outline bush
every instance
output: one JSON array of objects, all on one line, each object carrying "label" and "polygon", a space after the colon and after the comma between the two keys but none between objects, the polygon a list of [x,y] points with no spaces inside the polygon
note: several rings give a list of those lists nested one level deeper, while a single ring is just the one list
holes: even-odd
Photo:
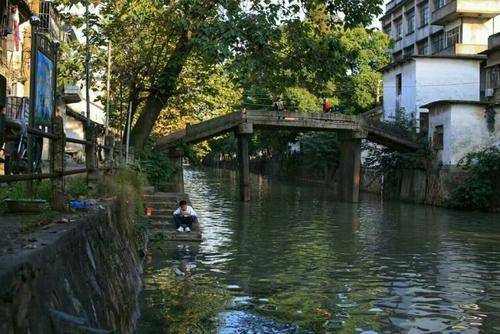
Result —
[{"label": "bush", "polygon": [[87,196],[91,195],[92,190],[88,185],[86,178],[87,177],[79,176],[77,177],[73,177],[68,180],[67,185],[67,192],[74,197],[83,196]]},{"label": "bush", "polygon": [[302,146],[304,157],[304,165],[313,173],[318,173],[323,174],[324,181],[330,181],[333,177],[339,162],[339,148],[336,133],[315,132],[304,135],[299,139]]},{"label": "bush", "polygon": [[491,210],[500,204],[500,194],[498,190],[500,186],[500,180],[497,175],[500,175],[500,149],[496,147],[490,147],[480,151],[467,154],[458,164],[466,173],[465,177],[458,187],[452,192],[449,204],[453,207],[466,209],[481,210]]},{"label": "bush", "polygon": [[148,144],[138,157],[132,168],[141,174],[145,175],[147,179],[152,186],[157,187],[163,183],[167,182],[172,178],[174,174],[178,172],[178,168],[172,160],[171,160],[164,154],[154,151],[155,143],[153,139],[149,139]]},{"label": "bush", "polygon": [[41,181],[33,181],[33,191],[30,193],[25,182],[18,182],[0,187],[0,200],[8,199],[41,199],[45,200],[50,201],[51,197],[51,186],[49,180],[45,180]]},{"label": "bush", "polygon": [[5,211],[5,209],[3,201],[6,199],[12,199],[16,200],[23,199],[40,199],[48,201],[52,200],[51,199],[51,182],[48,180],[44,180],[40,181],[34,181],[32,190],[31,194],[28,190],[26,182],[18,182],[11,184],[4,185],[0,186],[0,211]]}]

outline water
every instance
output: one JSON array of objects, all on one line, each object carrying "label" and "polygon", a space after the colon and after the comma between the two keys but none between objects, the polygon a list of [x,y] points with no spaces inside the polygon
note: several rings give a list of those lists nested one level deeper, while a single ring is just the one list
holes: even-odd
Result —
[{"label": "water", "polygon": [[237,176],[232,172],[213,170],[185,171],[186,190],[202,219],[205,242],[187,246],[170,243],[162,244],[163,252],[154,252],[145,274],[145,289],[142,302],[141,333],[159,333],[159,329],[153,320],[160,316],[156,307],[147,302],[163,287],[155,283],[163,270],[186,260],[198,272],[202,272],[219,280],[233,296],[233,303],[220,316],[219,333],[429,333],[500,333],[500,215],[464,212],[402,203],[382,203],[375,198],[364,198],[360,204],[337,203],[331,191],[324,186],[252,176],[252,203],[238,202]]}]

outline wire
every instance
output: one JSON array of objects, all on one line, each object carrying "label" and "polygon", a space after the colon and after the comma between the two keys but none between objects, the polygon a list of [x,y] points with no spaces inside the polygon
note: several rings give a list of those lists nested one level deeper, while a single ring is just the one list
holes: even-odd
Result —
[{"label": "wire", "polygon": [[[447,83],[437,84],[429,84],[409,85],[403,85],[400,87],[411,87],[409,88],[418,87],[430,87],[449,86],[460,86],[465,85],[480,84],[480,82],[466,82],[462,83],[451,83],[445,84]],[[396,87],[396,85],[383,85],[383,87]]]}]

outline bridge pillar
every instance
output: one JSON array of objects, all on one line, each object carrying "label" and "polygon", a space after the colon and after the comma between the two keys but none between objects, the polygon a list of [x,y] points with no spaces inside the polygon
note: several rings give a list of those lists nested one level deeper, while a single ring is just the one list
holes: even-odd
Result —
[{"label": "bridge pillar", "polygon": [[339,133],[339,139],[340,153],[339,166],[337,174],[338,186],[338,196],[340,200],[355,203],[359,202],[360,175],[361,163],[361,140],[362,136],[356,133],[351,132],[347,133]]},{"label": "bridge pillar", "polygon": [[251,137],[253,133],[253,123],[244,123],[239,125],[236,131],[236,135],[238,140],[238,161],[239,173],[240,193],[240,197],[242,201],[250,201],[250,183],[249,160],[249,144]]}]

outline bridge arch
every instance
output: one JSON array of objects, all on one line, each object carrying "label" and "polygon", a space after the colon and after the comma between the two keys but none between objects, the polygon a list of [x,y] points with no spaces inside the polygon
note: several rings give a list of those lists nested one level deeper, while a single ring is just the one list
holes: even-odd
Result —
[{"label": "bridge arch", "polygon": [[283,112],[277,113],[272,111],[251,110],[236,112],[221,116],[197,124],[185,126],[186,128],[161,138],[157,142],[157,149],[168,152],[171,146],[181,140],[188,144],[194,144],[234,130],[238,140],[238,157],[240,192],[240,196],[243,201],[250,201],[249,160],[249,142],[255,129],[263,128],[290,129],[305,131],[334,131],[338,133],[340,146],[339,184],[338,189],[339,199],[351,202],[359,202],[359,195],[361,156],[361,140],[365,139],[401,151],[411,151],[419,148],[409,132],[384,123],[371,121],[359,115],[346,115],[338,113],[309,113]]}]

